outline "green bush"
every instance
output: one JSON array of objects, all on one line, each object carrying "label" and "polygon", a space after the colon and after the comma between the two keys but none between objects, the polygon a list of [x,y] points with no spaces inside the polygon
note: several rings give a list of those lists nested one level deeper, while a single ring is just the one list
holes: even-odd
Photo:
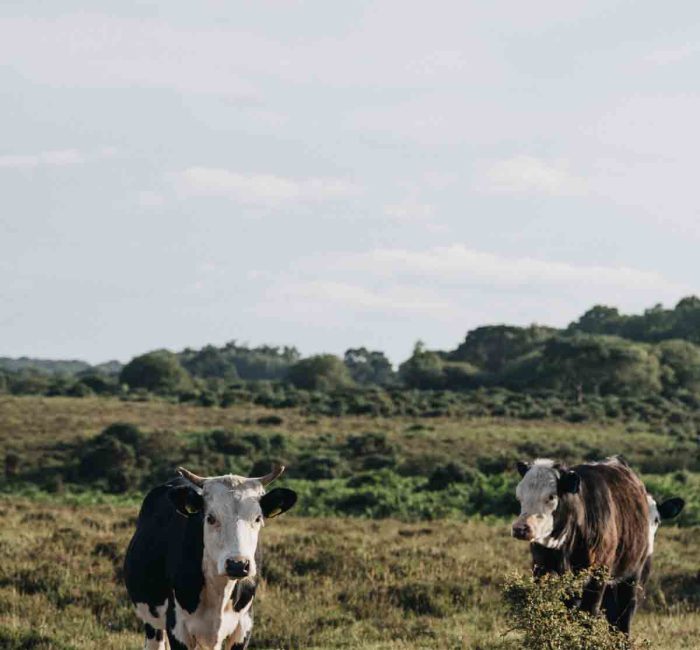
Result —
[{"label": "green bush", "polygon": [[514,627],[522,636],[522,647],[544,650],[631,650],[644,645],[633,644],[629,637],[610,628],[604,616],[592,617],[579,609],[567,607],[565,602],[580,599],[586,582],[591,578],[591,573],[583,572],[577,575],[570,573],[560,576],[549,574],[539,579],[513,574],[507,578],[503,592],[506,605],[512,618]]}]

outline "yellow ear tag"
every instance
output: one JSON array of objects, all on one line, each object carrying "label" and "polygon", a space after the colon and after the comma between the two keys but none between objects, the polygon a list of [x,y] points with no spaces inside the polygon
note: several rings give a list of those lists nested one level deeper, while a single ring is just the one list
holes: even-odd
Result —
[{"label": "yellow ear tag", "polygon": [[195,506],[189,503],[185,503],[185,509],[188,514],[195,514],[199,511],[198,510]]},{"label": "yellow ear tag", "polygon": [[281,508],[275,508],[268,516],[268,518],[272,518],[280,514],[281,514],[282,510]]}]

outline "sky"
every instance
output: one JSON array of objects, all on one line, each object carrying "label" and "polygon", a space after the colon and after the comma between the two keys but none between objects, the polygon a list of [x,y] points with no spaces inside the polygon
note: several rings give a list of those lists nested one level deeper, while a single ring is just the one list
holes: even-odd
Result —
[{"label": "sky", "polygon": [[594,304],[608,304],[630,313],[699,292],[700,3],[680,0],[672,4],[608,0],[505,2],[379,0],[140,2],[3,0],[0,11],[0,355],[123,361],[155,348],[179,349],[228,342],[295,345],[306,355],[361,346],[384,350],[395,363],[408,357],[418,338],[430,348],[453,349],[472,327],[493,323],[565,325]]}]

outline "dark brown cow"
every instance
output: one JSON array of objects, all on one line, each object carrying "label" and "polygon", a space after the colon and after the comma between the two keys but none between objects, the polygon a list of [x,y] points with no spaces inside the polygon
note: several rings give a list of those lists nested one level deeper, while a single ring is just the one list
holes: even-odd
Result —
[{"label": "dark brown cow", "polygon": [[[649,554],[649,508],[646,491],[640,480],[623,460],[611,458],[601,462],[581,464],[568,469],[549,460],[539,459],[532,464],[517,463],[522,479],[515,491],[521,506],[521,514],[513,524],[512,533],[514,537],[530,542],[533,570],[536,577],[549,573],[561,573],[599,567],[607,569],[612,581],[617,587],[621,615],[613,624],[624,632],[629,632],[632,616],[636,608],[637,586]],[[581,609],[595,615],[599,613],[606,585],[593,577],[586,586],[579,604]]]},{"label": "dark brown cow", "polygon": [[[661,522],[672,519],[679,515],[685,505],[685,501],[679,497],[674,497],[666,500],[659,504],[651,495],[647,494],[647,501],[649,509],[649,535],[648,554],[638,583],[634,586],[640,596],[642,597],[651,572],[656,532]],[[631,600],[624,595],[629,586],[622,584],[613,584],[606,588],[603,605],[608,621],[614,626],[622,616],[632,617],[636,608],[638,597]]]}]

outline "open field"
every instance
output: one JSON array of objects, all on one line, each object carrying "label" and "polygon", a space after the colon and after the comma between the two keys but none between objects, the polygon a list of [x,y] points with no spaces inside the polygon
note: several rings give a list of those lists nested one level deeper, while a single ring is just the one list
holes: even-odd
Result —
[{"label": "open field", "polygon": [[[658,537],[654,572],[636,628],[637,637],[648,639],[656,649],[700,648],[700,547],[698,543],[698,474],[684,469],[697,460],[691,445],[646,422],[573,423],[548,420],[527,421],[502,418],[311,416],[298,409],[268,409],[248,404],[222,409],[173,404],[159,400],[135,402],[103,398],[53,398],[0,396],[0,446],[18,457],[17,477],[5,477],[0,498],[0,649],[141,648],[141,635],[120,580],[120,566],[143,490],[161,470],[170,473],[179,461],[207,473],[282,459],[290,464],[288,484],[302,495],[296,513],[310,516],[283,517],[269,524],[263,534],[265,580],[256,614],[254,648],[473,648],[507,650],[521,647],[501,599],[501,585],[510,570],[527,571],[528,547],[508,537],[513,481],[512,460],[545,454],[573,461],[622,452],[628,456],[658,493],[680,493],[690,502],[677,527],[662,527]],[[121,462],[128,489],[108,492],[81,474],[81,459],[99,459],[99,433],[116,422],[130,422],[144,432]],[[48,483],[30,499],[25,497],[44,475],[60,476],[65,483]],[[160,470],[143,454],[164,454]],[[117,456],[107,456],[107,465],[118,463]]]},{"label": "open field", "polygon": [[[371,432],[386,435],[388,442],[401,447],[402,454],[417,467],[437,458],[450,458],[473,466],[481,457],[486,461],[501,458],[505,460],[547,454],[560,459],[574,461],[587,457],[598,458],[617,453],[623,454],[647,473],[658,473],[691,467],[697,462],[697,440],[667,434],[660,426],[639,420],[575,423],[547,420],[519,420],[491,417],[472,418],[452,417],[310,416],[297,409],[273,409],[247,404],[226,408],[208,408],[159,400],[139,402],[109,398],[21,397],[0,395],[0,446],[6,449],[41,453],[61,443],[71,443],[94,436],[109,425],[118,422],[128,422],[144,430],[167,434],[190,434],[219,429],[241,432],[275,432],[299,440],[330,446],[353,435]],[[279,417],[279,424],[272,426],[264,422],[269,417]]]},{"label": "open field", "polygon": [[[509,538],[506,522],[438,522],[407,524],[392,520],[285,518],[270,523],[263,532],[265,581],[256,611],[255,648],[464,648],[501,649],[518,647],[517,635],[511,632],[500,599],[500,585],[508,570],[527,570],[527,547]],[[141,637],[119,577],[124,550],[131,533],[135,507],[74,507],[4,498],[0,501],[3,525],[0,535],[3,562],[0,568],[0,648],[117,649],[140,647]],[[700,587],[697,578],[700,556],[696,528],[665,528],[659,534],[654,577],[649,587],[643,614],[637,619],[637,636],[649,639],[654,647],[668,649],[697,648],[700,641]]]}]

